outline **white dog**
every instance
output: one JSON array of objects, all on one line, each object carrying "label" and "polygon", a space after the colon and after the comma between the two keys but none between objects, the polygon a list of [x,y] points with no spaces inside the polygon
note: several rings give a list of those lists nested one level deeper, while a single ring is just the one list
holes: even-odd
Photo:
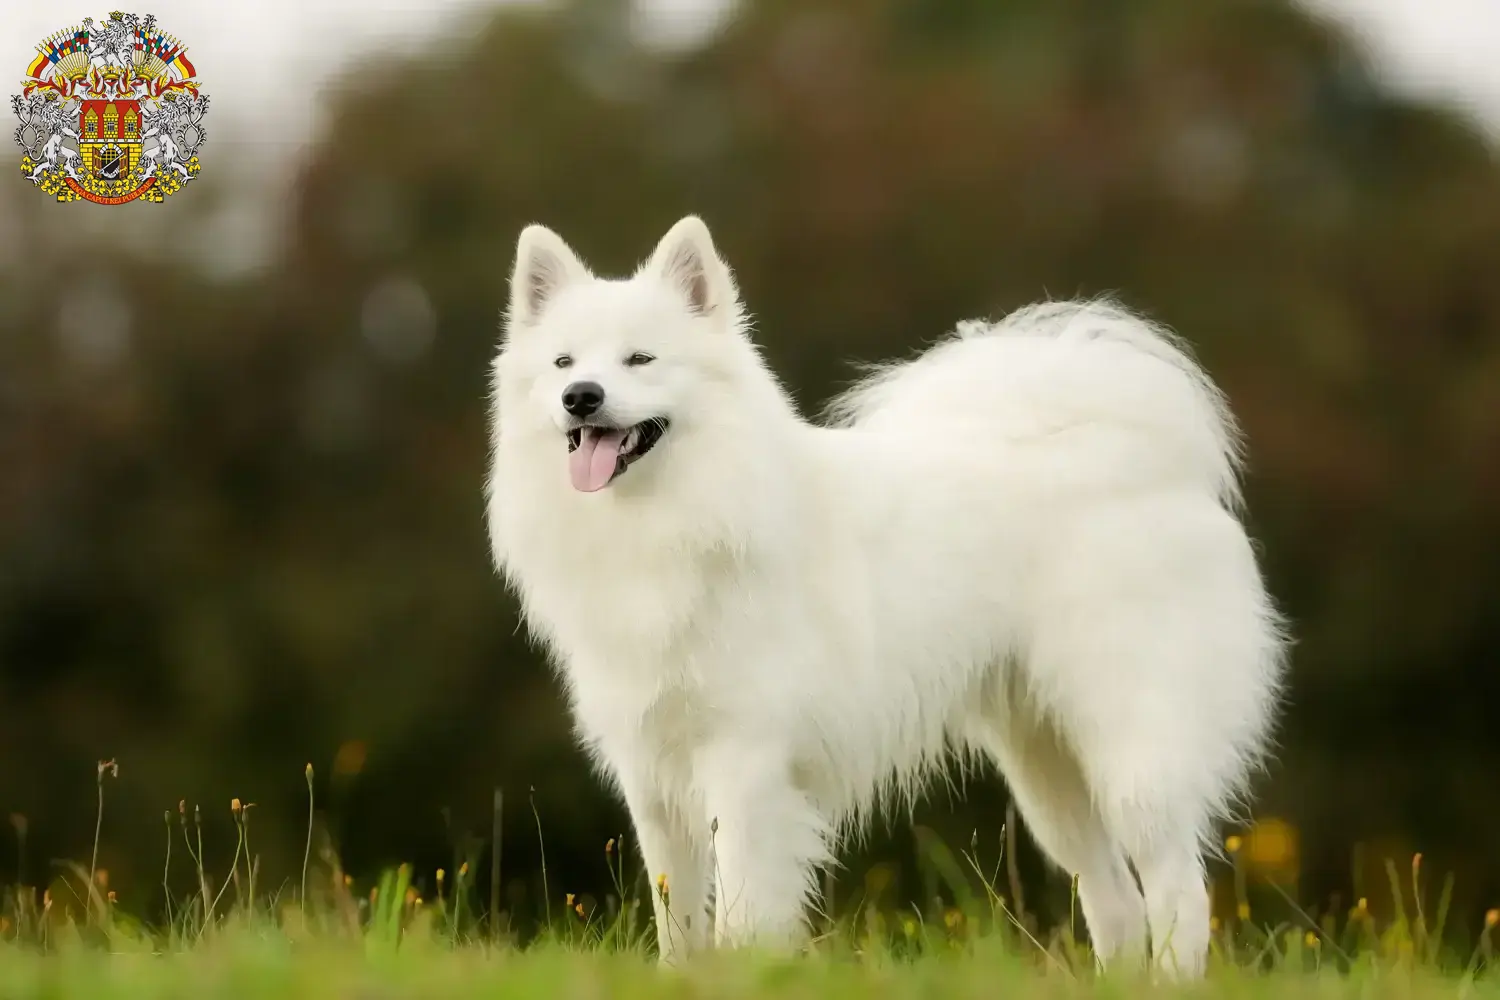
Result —
[{"label": "white dog", "polygon": [[678,222],[631,279],[596,278],[552,230],[531,225],[519,237],[505,337],[495,365],[488,523],[496,562],[520,597],[528,625],[560,664],[582,741],[627,803],[653,882],[665,875],[670,899],[655,906],[663,958],[713,942],[790,946],[804,933],[818,868],[832,863],[837,842],[893,794],[909,797],[954,754],[982,753],[1002,771],[1036,842],[1078,882],[1082,908],[1099,957],[1154,954],[1189,974],[1202,970],[1210,931],[1203,854],[1263,754],[1282,676],[1283,638],[1244,529],[1236,517],[1238,434],[1219,392],[1178,344],[1143,320],[1107,303],[1031,306],[997,323],[971,322],[915,360],[886,367],[835,404],[827,427],[804,422],[748,337],[739,295],[701,220]]}]

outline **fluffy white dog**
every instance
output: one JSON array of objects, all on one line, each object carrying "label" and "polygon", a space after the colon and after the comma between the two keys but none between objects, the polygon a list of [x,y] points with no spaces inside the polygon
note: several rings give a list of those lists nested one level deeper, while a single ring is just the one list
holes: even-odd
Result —
[{"label": "fluffy white dog", "polygon": [[487,519],[496,561],[562,672],[583,744],[626,800],[652,880],[666,876],[671,905],[655,902],[663,958],[713,942],[791,945],[804,933],[818,867],[832,863],[838,841],[892,795],[910,796],[954,754],[981,753],[1003,773],[1036,842],[1078,882],[1082,909],[1098,956],[1145,955],[1192,974],[1202,970],[1210,931],[1203,856],[1264,752],[1281,680],[1284,639],[1237,511],[1238,432],[1218,390],[1169,335],[1110,303],[1052,303],[1024,309],[997,323],[971,322],[914,360],[885,367],[835,404],[825,427],[803,421],[752,343],[732,276],[697,217],[676,223],[633,278],[597,278],[553,231],[532,225],[520,234],[503,345],[496,361]]}]

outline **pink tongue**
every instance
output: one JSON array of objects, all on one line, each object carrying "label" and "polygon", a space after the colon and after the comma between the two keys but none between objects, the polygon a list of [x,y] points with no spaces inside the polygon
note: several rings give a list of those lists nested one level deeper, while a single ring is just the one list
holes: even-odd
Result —
[{"label": "pink tongue", "polygon": [[592,492],[602,489],[614,475],[626,430],[605,430],[587,427],[582,429],[579,446],[569,455],[570,478],[575,489],[585,492]]}]

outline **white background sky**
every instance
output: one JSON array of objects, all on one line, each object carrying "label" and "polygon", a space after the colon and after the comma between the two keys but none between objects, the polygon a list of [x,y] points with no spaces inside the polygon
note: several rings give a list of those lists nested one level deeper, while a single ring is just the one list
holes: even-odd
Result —
[{"label": "white background sky", "polygon": [[[286,123],[280,130],[257,137],[264,141],[297,144],[314,125],[313,110],[304,98],[309,80],[315,83],[343,61],[394,44],[418,44],[462,24],[462,20],[497,4],[495,0],[198,0],[136,0],[130,10],[156,13],[161,24],[188,44],[193,59],[210,86],[217,120],[255,118]],[[1492,133],[1500,134],[1500,0],[1303,0],[1307,6],[1344,19],[1367,39],[1394,86],[1461,104],[1484,120]],[[0,59],[22,70],[39,38],[90,15],[102,20],[113,7],[101,0],[0,0]],[[639,5],[653,12],[658,29],[691,32],[726,0],[647,0]]]},{"label": "white background sky", "polygon": [[[42,37],[78,23],[87,15],[101,21],[115,8],[155,14],[162,29],[183,41],[212,101],[209,122],[219,121],[220,135],[227,119],[233,119],[236,133],[245,121],[253,121],[257,130],[274,123],[275,128],[259,132],[256,141],[284,145],[303,142],[316,125],[317,108],[308,99],[308,91],[347,62],[366,56],[377,57],[370,71],[378,73],[380,52],[418,47],[501,5],[544,2],[540,0],[172,0],[0,0],[0,56],[19,79]],[[667,32],[715,17],[724,0],[649,0],[637,3]]]},{"label": "white background sky", "polygon": [[[371,72],[379,73],[379,53],[423,44],[449,31],[462,31],[466,23],[501,2],[540,2],[534,0],[133,0],[0,0],[0,59],[18,82],[39,39],[92,15],[98,21],[116,7],[157,15],[162,27],[184,41],[213,101],[208,121],[210,144],[224,151],[214,169],[235,169],[243,182],[273,196],[287,176],[301,146],[317,133],[321,104],[310,95],[333,72],[350,60],[372,56]],[[1344,21],[1367,42],[1389,84],[1395,89],[1458,106],[1471,114],[1491,136],[1500,141],[1500,0],[1302,0],[1308,7]],[[694,37],[710,26],[728,0],[637,0],[651,32],[665,40]],[[247,262],[270,251],[264,199],[246,198],[240,219],[225,218],[223,232],[205,237],[213,247],[237,246]],[[8,137],[9,125],[0,130],[0,141]]]}]

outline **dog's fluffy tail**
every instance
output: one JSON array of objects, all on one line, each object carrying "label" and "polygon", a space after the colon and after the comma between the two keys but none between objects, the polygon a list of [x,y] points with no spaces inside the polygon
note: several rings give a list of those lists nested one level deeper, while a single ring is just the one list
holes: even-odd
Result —
[{"label": "dog's fluffy tail", "polygon": [[953,335],[912,361],[882,366],[831,405],[827,416],[832,425],[895,433],[911,433],[948,442],[960,435],[997,437],[1013,445],[1036,442],[1037,473],[1056,477],[1055,482],[1119,487],[1137,483],[1164,486],[1175,484],[1210,491],[1229,509],[1238,506],[1241,436],[1223,396],[1177,337],[1111,301],[1041,303],[1019,310],[999,322],[967,321]]}]

